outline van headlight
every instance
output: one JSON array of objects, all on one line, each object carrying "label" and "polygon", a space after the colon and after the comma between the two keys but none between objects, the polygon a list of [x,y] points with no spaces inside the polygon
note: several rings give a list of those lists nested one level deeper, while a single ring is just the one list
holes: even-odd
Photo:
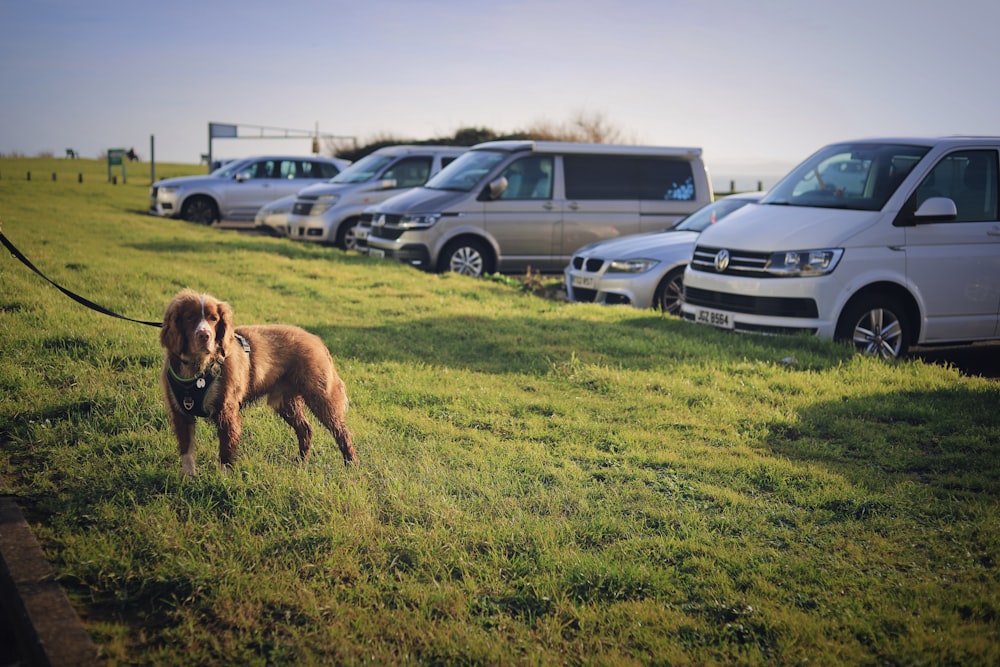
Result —
[{"label": "van headlight", "polygon": [[441,217],[441,213],[435,213],[431,214],[423,214],[403,215],[395,226],[405,229],[424,229],[433,226]]},{"label": "van headlight", "polygon": [[815,250],[785,251],[773,253],[768,260],[764,268],[765,272],[779,276],[792,277],[802,277],[826,275],[832,272],[838,263],[843,253],[843,249],[819,249]]},{"label": "van headlight", "polygon": [[312,206],[309,214],[314,216],[322,214],[334,206],[339,199],[341,195],[323,195],[318,197]]},{"label": "van headlight", "polygon": [[606,273],[642,273],[649,270],[659,263],[658,260],[642,258],[637,259],[617,260],[613,260],[609,263],[609,267]]},{"label": "van headlight", "polygon": [[157,186],[158,193],[168,195],[174,195],[178,190],[178,186]]}]

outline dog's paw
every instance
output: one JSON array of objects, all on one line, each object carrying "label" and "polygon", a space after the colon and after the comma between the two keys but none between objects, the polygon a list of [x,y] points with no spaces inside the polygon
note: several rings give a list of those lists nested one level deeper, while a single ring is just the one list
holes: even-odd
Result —
[{"label": "dog's paw", "polygon": [[194,457],[191,453],[182,455],[182,463],[181,470],[183,476],[190,477],[194,477],[196,470]]}]

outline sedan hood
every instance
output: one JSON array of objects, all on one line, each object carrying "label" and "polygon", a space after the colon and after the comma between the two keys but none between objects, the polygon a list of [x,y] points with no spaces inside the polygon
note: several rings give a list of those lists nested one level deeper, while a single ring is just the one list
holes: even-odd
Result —
[{"label": "sedan hood", "polygon": [[847,239],[873,224],[880,216],[880,212],[779,205],[751,205],[740,211],[739,224],[725,224],[711,226],[701,233],[698,244],[702,246],[732,248],[750,251],[769,252],[781,250],[803,249],[840,246]]},{"label": "sedan hood", "polygon": [[659,259],[662,252],[668,252],[680,246],[691,247],[699,236],[699,232],[687,231],[676,231],[669,230],[629,235],[591,244],[577,250],[573,255],[591,257],[603,259],[631,259],[642,258]]}]

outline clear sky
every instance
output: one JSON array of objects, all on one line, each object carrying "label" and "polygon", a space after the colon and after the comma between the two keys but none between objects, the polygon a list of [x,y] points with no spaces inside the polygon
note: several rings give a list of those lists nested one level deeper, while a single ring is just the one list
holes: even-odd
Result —
[{"label": "clear sky", "polygon": [[[598,115],[631,143],[701,147],[717,184],[720,174],[781,172],[830,141],[881,135],[1000,134],[1000,3],[995,0],[500,0],[241,0],[145,2],[138,0],[0,0],[0,153],[34,155],[74,148],[86,157],[97,157],[108,148],[133,146],[145,158],[154,135],[157,161],[196,163],[207,150],[209,121],[310,130],[357,137],[363,143],[380,137],[423,139],[450,135],[471,125],[505,133],[544,123],[563,125],[579,114]],[[309,153],[310,141],[215,140],[214,156],[237,157],[266,152]]]}]

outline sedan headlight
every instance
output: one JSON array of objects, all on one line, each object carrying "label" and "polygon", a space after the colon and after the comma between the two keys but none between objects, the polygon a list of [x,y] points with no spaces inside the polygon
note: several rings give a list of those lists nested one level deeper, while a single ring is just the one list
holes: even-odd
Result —
[{"label": "sedan headlight", "polygon": [[434,213],[432,214],[420,214],[406,215],[402,216],[396,226],[405,229],[422,229],[431,227],[441,218],[441,213]]},{"label": "sedan headlight", "polygon": [[637,259],[613,260],[609,263],[608,273],[644,273],[652,268],[660,262],[654,259],[638,258]]},{"label": "sedan headlight", "polygon": [[764,268],[767,273],[787,277],[802,277],[826,275],[832,272],[838,263],[843,253],[843,249],[820,249],[816,250],[785,251],[773,253]]}]

